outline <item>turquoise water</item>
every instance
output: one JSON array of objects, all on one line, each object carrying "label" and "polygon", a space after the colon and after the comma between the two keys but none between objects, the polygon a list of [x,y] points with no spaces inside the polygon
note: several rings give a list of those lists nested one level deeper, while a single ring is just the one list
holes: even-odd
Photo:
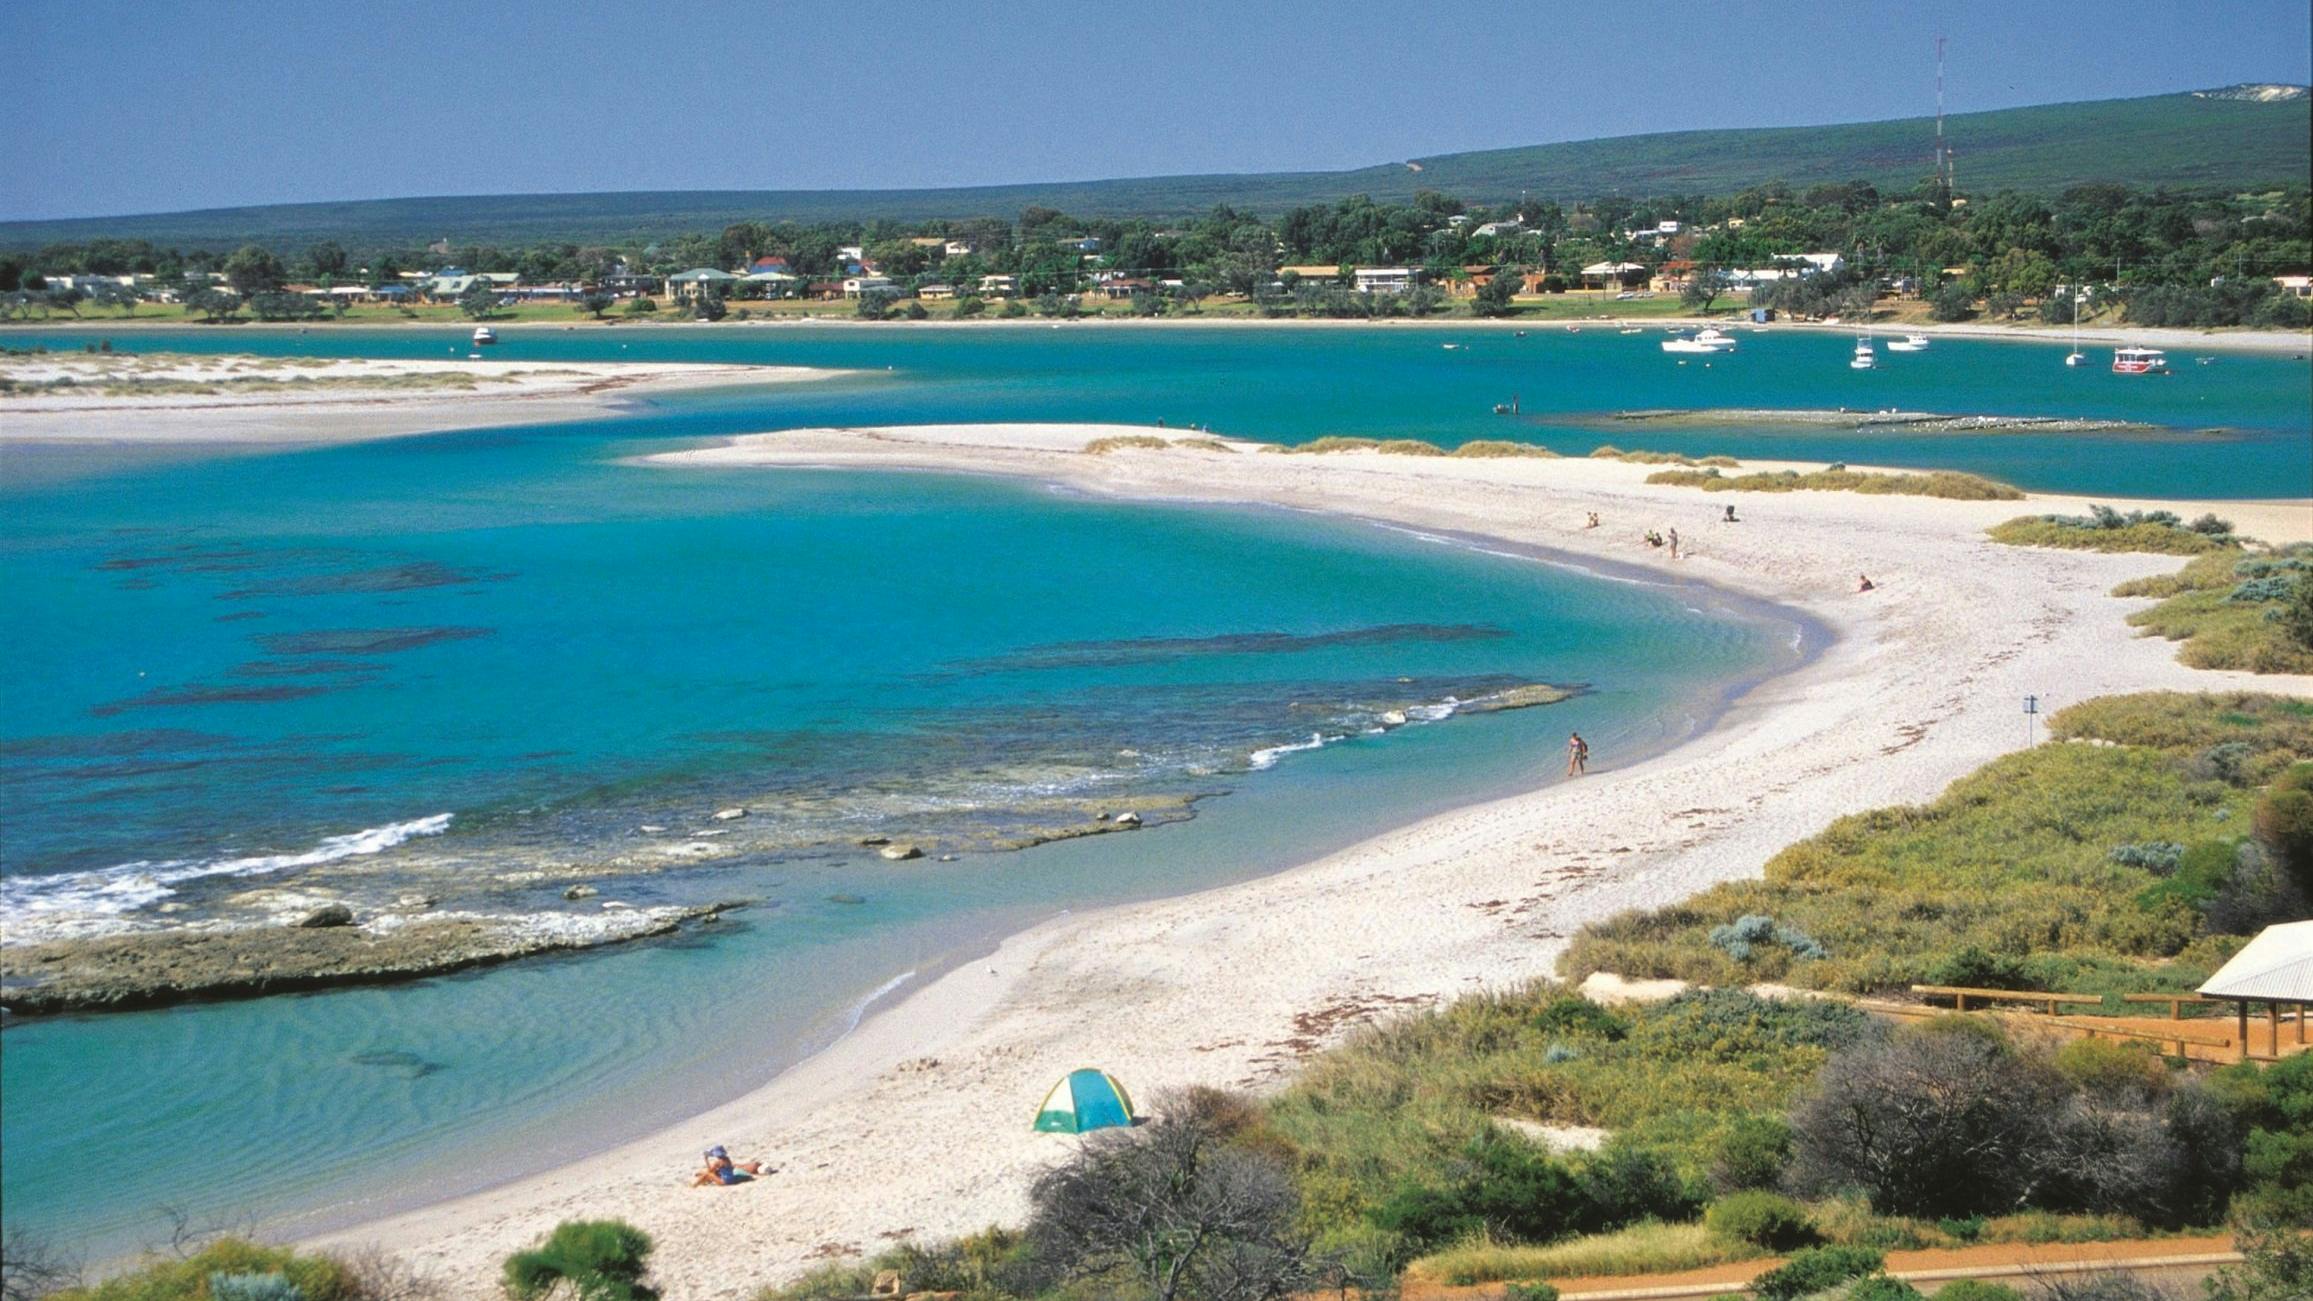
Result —
[{"label": "turquoise water", "polygon": [[[509,327],[495,356],[515,359],[686,360],[844,367],[874,374],[779,400],[778,424],[1044,420],[1198,423],[1229,434],[1294,443],[1329,434],[1419,438],[1449,444],[1480,437],[1515,437],[1578,453],[1609,440],[1625,447],[1972,470],[2034,489],[2125,496],[2256,498],[2313,493],[2313,364],[2302,358],[2172,350],[2173,375],[2126,378],[2109,373],[2109,348],[2090,349],[2091,366],[2064,368],[2065,344],[1938,338],[1925,354],[1882,354],[1879,369],[1857,373],[1846,366],[1853,342],[1841,333],[1743,332],[1733,357],[1680,359],[1660,352],[1661,329],[1626,336],[1607,328],[1489,329],[1354,327],[1116,327],[1049,324],[942,329],[727,325],[711,329]],[[2163,426],[2176,436],[1861,434],[1849,431],[1769,432],[1737,425],[1670,432],[1570,425],[1567,416],[1624,409],[1833,408],[2126,420]],[[464,355],[462,336],[434,331],[266,331],[185,329],[120,336],[142,349],[413,357]],[[762,409],[746,398],[704,404],[736,428],[760,427]],[[15,347],[37,340],[78,348],[89,334],[11,332]],[[1490,414],[1516,397],[1521,417]]]},{"label": "turquoise water", "polygon": [[[261,905],[264,891],[320,887],[377,906],[412,888],[485,910],[583,915],[558,892],[573,873],[638,906],[746,896],[757,906],[676,939],[401,986],[12,1026],[0,1059],[0,1197],[10,1225],[59,1231],[104,1255],[156,1235],[168,1204],[204,1217],[325,1225],[502,1180],[643,1133],[752,1086],[837,1035],[879,988],[898,993],[1039,917],[1257,876],[1469,797],[1530,785],[1577,726],[1607,765],[1688,733],[1734,685],[1793,661],[1795,629],[1698,589],[1645,585],[1309,516],[1112,505],[1018,484],[915,475],[649,470],[615,463],[632,452],[767,427],[984,420],[1157,420],[1291,442],[1334,433],[1640,447],[1969,468],[2033,487],[2123,495],[2302,496],[2313,474],[2305,363],[2234,355],[2154,381],[2061,367],[2061,346],[1952,341],[1856,375],[1838,335],[1747,335],[1735,360],[1677,368],[1648,332],[1003,328],[939,331],[796,328],[508,330],[500,358],[734,361],[854,368],[846,380],[667,397],[615,419],[264,455],[13,450],[0,455],[1,913],[12,930],[150,924]],[[2193,432],[2165,438],[1596,431],[1568,417],[1619,408],[1839,406],[2139,420]],[[189,331],[134,335],[139,348],[376,356],[463,354],[452,333]],[[987,853],[1063,804],[1215,795],[1179,826]],[[1442,705],[1532,680],[1586,688],[1564,705],[1422,722]],[[619,865],[670,839],[712,845],[711,861],[635,874]],[[854,842],[895,832],[960,857],[889,865]],[[755,815],[710,827],[711,810],[736,802]]]},{"label": "turquoise water", "polygon": [[[585,916],[599,905],[560,898],[572,874],[637,906],[743,896],[755,906],[677,939],[382,988],[14,1025],[0,1054],[0,1192],[10,1225],[62,1233],[101,1257],[155,1236],[170,1205],[202,1218],[321,1225],[503,1180],[638,1135],[754,1085],[841,1032],[874,991],[929,975],[1058,910],[1159,896],[1261,874],[1472,796],[1531,783],[1577,726],[1608,764],[1689,733],[1733,685],[1793,661],[1797,629],[1698,589],[1629,582],[1361,525],[1279,513],[1120,506],[1024,484],[921,475],[649,469],[618,458],[708,433],[819,421],[895,386],[876,377],[646,404],[618,420],[441,435],[334,449],[9,476],[0,529],[7,709],[0,744],[6,920],[14,936],[233,915],[278,890],[324,889],[374,909],[414,888],[478,910]],[[996,854],[1024,802],[1221,795],[1179,824]],[[1582,687],[1573,701],[1525,711],[1455,715],[1443,706],[1535,680]],[[882,863],[854,842],[893,829],[959,854],[955,862]],[[695,836],[712,861],[639,873],[624,868],[639,848]],[[711,811],[737,801],[755,815],[714,825]]]}]

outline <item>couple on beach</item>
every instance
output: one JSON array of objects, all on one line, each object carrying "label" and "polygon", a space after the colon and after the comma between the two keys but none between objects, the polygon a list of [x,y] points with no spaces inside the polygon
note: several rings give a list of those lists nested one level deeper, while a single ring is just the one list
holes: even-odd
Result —
[{"label": "couple on beach", "polygon": [[767,1172],[764,1163],[759,1161],[734,1163],[723,1145],[708,1148],[704,1154],[705,1166],[694,1176],[693,1187],[729,1186],[746,1182]]}]

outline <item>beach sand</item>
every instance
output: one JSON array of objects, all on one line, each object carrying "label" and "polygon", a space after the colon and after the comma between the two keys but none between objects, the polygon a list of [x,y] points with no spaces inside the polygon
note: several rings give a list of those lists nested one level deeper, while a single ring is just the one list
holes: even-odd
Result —
[{"label": "beach sand", "polygon": [[352,442],[451,429],[580,420],[612,413],[625,398],[686,389],[805,381],[842,373],[811,368],[699,364],[340,359],[326,361],[241,355],[66,353],[13,355],[0,360],[0,378],[31,386],[69,378],[73,387],[38,388],[0,397],[0,445],[47,444],[292,446]]},{"label": "beach sand", "polygon": [[[1232,453],[1179,449],[1081,453],[1092,437],[1161,431],[1078,425],[794,431],[650,459],[688,469],[814,465],[1005,474],[1126,499],[1267,503],[1615,561],[1793,606],[1831,629],[1836,641],[1805,667],[1761,684],[1701,736],[1641,763],[1597,753],[1590,777],[1558,781],[1556,753],[1536,755],[1534,790],[1449,812],[1243,885],[1050,921],[906,995],[831,1048],[735,1101],[641,1141],[505,1187],[325,1236],[322,1245],[379,1244],[453,1280],[459,1296],[488,1293],[503,1257],[569,1217],[624,1217],[656,1237],[655,1273],[671,1298],[743,1297],[820,1261],[1022,1220],[1030,1181],[1075,1144],[1028,1128],[1046,1088],[1071,1068],[1099,1064],[1144,1098],[1175,1085],[1275,1086],[1302,1059],[1367,1019],[1545,975],[1576,927],[1627,908],[1667,905],[1718,881],[1757,875],[1768,856],[1842,814],[1933,797],[1945,784],[2026,741],[2025,695],[2054,707],[2118,691],[2244,687],[2313,695],[2313,680],[2188,671],[2165,642],[2135,638],[2122,617],[2142,604],[2106,595],[2121,579],[2175,570],[2178,558],[2009,548],[1987,541],[1984,527],[2022,513],[2080,508],[2073,498],[1984,503],[1830,493],[1716,494],[1643,484],[1648,467],[1606,461]],[[2313,501],[2175,505],[2190,515],[2212,507],[2274,542],[2313,538]],[[683,1187],[703,1148],[719,1143],[778,1172],[736,1189]],[[1643,529],[1678,527],[1692,558],[1675,563],[1638,540]],[[1103,600],[1132,589],[1122,573]],[[1717,522],[1730,501],[1744,522]]]}]

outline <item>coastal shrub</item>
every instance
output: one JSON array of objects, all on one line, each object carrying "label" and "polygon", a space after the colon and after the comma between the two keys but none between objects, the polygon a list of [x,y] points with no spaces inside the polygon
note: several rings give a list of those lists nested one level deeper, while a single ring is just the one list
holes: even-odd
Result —
[{"label": "coastal shrub", "polygon": [[1583,1199],[1577,1230],[1596,1232],[1647,1219],[1684,1222],[1700,1214],[1708,1192],[1700,1180],[1687,1180],[1667,1154],[1619,1135],[1576,1167],[1576,1182]]},{"label": "coastal shrub", "polygon": [[254,1273],[234,1274],[219,1272],[210,1275],[208,1282],[209,1301],[306,1301],[305,1294],[282,1273]]},{"label": "coastal shrub", "polygon": [[[1699,462],[1688,456],[1677,453],[1637,450],[1627,450],[1608,444],[1593,449],[1588,455],[1591,459],[1611,459],[1633,464],[1695,466]],[[1649,482],[1656,481],[1650,477]]]},{"label": "coastal shrub", "polygon": [[2009,545],[2046,547],[2116,553],[2135,552],[2189,556],[2229,549],[2232,543],[2183,527],[2181,521],[2168,512],[2153,512],[2167,519],[2147,518],[2140,512],[2134,521],[2115,524],[2098,523],[2095,517],[2029,516],[2006,521],[1986,531],[1993,540]]},{"label": "coastal shrub", "polygon": [[1288,451],[1298,454],[1324,454],[1353,451],[1370,451],[1379,449],[1382,445],[1380,440],[1362,437],[1344,436],[1324,436],[1309,442],[1289,447]]},{"label": "coastal shrub", "polygon": [[1407,1183],[1380,1205],[1372,1217],[1378,1227],[1400,1234],[1416,1249],[1427,1250],[1482,1232],[1519,1241],[1544,1242],[1563,1236],[1584,1219],[1584,1196],[1571,1172],[1532,1145],[1488,1131],[1473,1139],[1437,1180]]},{"label": "coastal shrub", "polygon": [[1379,453],[1393,455],[1428,456],[1433,457],[1447,455],[1443,449],[1432,443],[1413,439],[1394,439],[1381,442],[1376,449]]},{"label": "coastal shrub", "polygon": [[1164,450],[1173,446],[1170,441],[1161,436],[1141,434],[1104,436],[1090,441],[1081,449],[1087,454],[1102,455],[1115,451],[1129,449]]},{"label": "coastal shrub", "polygon": [[1791,1131],[1786,1117],[1772,1112],[1738,1116],[1728,1125],[1718,1141],[1709,1170],[1712,1184],[1723,1192],[1776,1188],[1781,1182],[1791,1157]]},{"label": "coastal shrub", "polygon": [[2108,861],[2122,866],[2139,868],[2157,875],[2165,875],[2176,870],[2184,850],[2183,845],[2173,841],[2153,841],[2142,843],[2126,843],[2114,846],[2107,854]]},{"label": "coastal shrub", "polygon": [[1819,959],[1829,956],[1820,944],[1804,932],[1792,927],[1776,923],[1771,917],[1749,913],[1734,922],[1713,928],[1709,936],[1710,942],[1739,962],[1748,962],[1759,946],[1771,943],[1780,946],[1798,958]]},{"label": "coastal shrub", "polygon": [[566,1286],[587,1301],[653,1301],[660,1293],[642,1282],[654,1244],[648,1233],[619,1220],[569,1221],[560,1222],[538,1246],[508,1256],[501,1274],[506,1292],[517,1301],[542,1301]]},{"label": "coastal shrub", "polygon": [[1792,1199],[1771,1192],[1755,1190],[1732,1193],[1709,1206],[1703,1221],[1712,1232],[1776,1252],[1812,1245],[1818,1238],[1803,1206]]},{"label": "coastal shrub", "polygon": [[1466,441],[1455,448],[1450,454],[1455,457],[1476,458],[1509,458],[1513,457],[1558,458],[1560,454],[1540,445],[1503,440],[1482,439]]},{"label": "coastal shrub", "polygon": [[1831,469],[1808,473],[1781,471],[1725,476],[1717,468],[1660,471],[1648,477],[1647,483],[1700,488],[1707,492],[1737,491],[1756,492],[1843,491],[1871,495],[1906,495],[1955,500],[2014,500],[2024,496],[2019,490],[1994,480],[1962,472],[1888,473]]},{"label": "coastal shrub", "polygon": [[2267,621],[2274,624],[2292,646],[2313,652],[2313,573],[2300,574],[2279,606],[2267,614]]},{"label": "coastal shrub", "polygon": [[1875,1274],[1860,1279],[1849,1288],[1843,1301],[1924,1301],[1924,1294],[1908,1282],[1882,1274]]},{"label": "coastal shrub", "polygon": [[1560,1301],[1560,1291],[1554,1286],[1542,1280],[1511,1282],[1504,1290],[1505,1301]]},{"label": "coastal shrub", "polygon": [[1069,1160],[1040,1176],[1030,1190],[1031,1216],[1026,1230],[1030,1285],[1039,1291],[1091,1280],[1124,1279],[1162,1301],[1223,1301],[1229,1297],[1289,1295],[1311,1286],[1320,1275],[1301,1216],[1299,1193],[1283,1160],[1267,1152],[1228,1142],[1194,1101],[1172,1095],[1157,1100],[1158,1118],[1143,1129],[1102,1131],[1086,1141]]},{"label": "coastal shrub", "polygon": [[1533,1017],[1533,1025],[1539,1030],[1553,1034],[1597,1038],[1612,1042],[1627,1038],[1631,1025],[1626,1019],[1588,999],[1575,995],[1561,995],[1550,1000]]},{"label": "coastal shrub", "polygon": [[2268,1301],[2272,1298],[2313,1298],[2313,1236],[2301,1231],[2302,1220],[2296,1226],[2283,1222],[2254,1222],[2244,1225],[2236,1235],[2235,1247],[2245,1257],[2240,1264],[2224,1268],[2203,1282],[2208,1301]]},{"label": "coastal shrub", "polygon": [[1505,1243],[1482,1237],[1465,1241],[1413,1261],[1405,1268],[1404,1281],[1461,1287],[1511,1280],[1652,1274],[1693,1269],[1755,1258],[1763,1253],[1757,1247],[1713,1234],[1704,1225],[1645,1222],[1606,1233],[1581,1236],[1545,1245]]},{"label": "coastal shrub", "polygon": [[1766,1301],[1790,1301],[1824,1291],[1853,1279],[1877,1272],[1882,1266],[1884,1258],[1879,1252],[1867,1248],[1847,1246],[1827,1246],[1804,1249],[1795,1253],[1781,1266],[1755,1278],[1750,1285],[1754,1295]]},{"label": "coastal shrub", "polygon": [[50,1301],[207,1301],[225,1296],[213,1290],[217,1279],[232,1280],[227,1287],[244,1287],[244,1280],[275,1279],[305,1301],[368,1301],[374,1294],[345,1262],[329,1256],[304,1254],[235,1237],[216,1238],[188,1255],[148,1258],[137,1267],[95,1284],[47,1294]]}]

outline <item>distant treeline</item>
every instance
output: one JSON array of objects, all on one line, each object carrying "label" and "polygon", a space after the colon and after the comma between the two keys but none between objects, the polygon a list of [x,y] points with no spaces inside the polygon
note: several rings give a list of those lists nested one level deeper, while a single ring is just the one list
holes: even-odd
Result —
[{"label": "distant treeline", "polygon": [[0,293],[38,293],[52,276],[146,274],[165,286],[191,273],[227,272],[239,293],[269,292],[284,283],[388,284],[410,271],[516,272],[527,281],[598,283],[617,274],[662,275],[700,266],[742,271],[762,257],[780,257],[799,282],[791,289],[753,285],[727,291],[733,298],[791,291],[868,265],[902,292],[935,282],[969,293],[983,275],[1013,276],[1023,297],[1076,293],[1100,270],[1162,282],[1178,298],[1290,296],[1303,276],[1279,275],[1283,267],[1405,266],[1423,268],[1430,283],[1453,283],[1484,267],[1536,273],[1547,290],[1578,284],[1581,268],[1606,262],[1653,270],[1688,262],[1703,306],[1725,290],[1719,271],[1772,266],[1788,254],[1840,253],[1843,269],[1759,288],[1754,299],[1798,312],[1835,309],[1847,297],[1895,287],[1938,298],[1938,315],[2013,314],[2035,301],[2049,319],[2067,319],[2076,292],[2100,308],[2116,299],[2142,324],[2305,324],[2305,302],[2283,295],[2274,277],[2313,272],[2313,202],[2303,186],[2257,194],[2082,184],[2051,199],[2015,192],[1953,200],[1929,186],[1895,197],[1856,181],[1798,189],[1774,183],[1724,197],[1611,198],[1572,206],[1538,199],[1486,209],[1431,191],[1399,204],[1361,197],[1292,209],[1270,219],[1224,206],[1183,222],[1081,218],[1035,206],[1011,220],[740,223],[653,242],[411,248],[385,252],[358,266],[341,245],[324,240],[287,257],[254,246],[232,253],[162,248],[141,240],[95,240],[0,256]]}]

